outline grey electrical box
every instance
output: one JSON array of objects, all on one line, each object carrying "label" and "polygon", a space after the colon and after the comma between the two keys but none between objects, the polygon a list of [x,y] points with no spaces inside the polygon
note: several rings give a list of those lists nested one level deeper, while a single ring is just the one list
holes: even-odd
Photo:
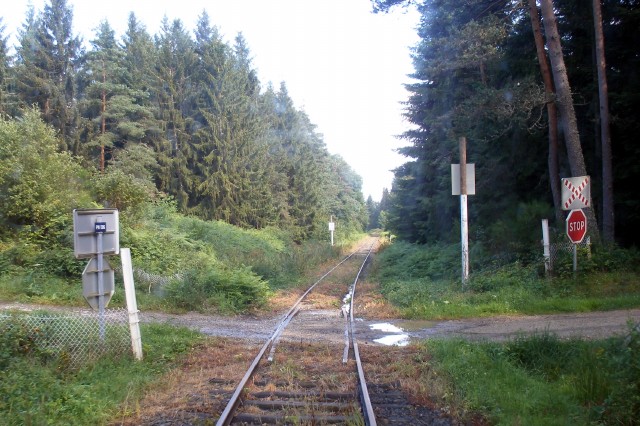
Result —
[{"label": "grey electrical box", "polygon": [[73,214],[74,240],[74,254],[77,259],[84,258],[89,258],[98,254],[97,239],[97,233],[102,233],[102,253],[105,255],[117,255],[119,252],[119,218],[117,209],[74,209]]}]

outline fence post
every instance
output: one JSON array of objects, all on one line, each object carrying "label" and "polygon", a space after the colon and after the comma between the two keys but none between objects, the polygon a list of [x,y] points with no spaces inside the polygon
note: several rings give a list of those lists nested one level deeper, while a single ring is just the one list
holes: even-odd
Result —
[{"label": "fence post", "polygon": [[142,346],[137,305],[134,284],[134,280],[133,273],[130,250],[129,248],[121,248],[120,252],[126,299],[129,316],[129,324],[130,328],[132,349],[136,360],[142,360],[143,356],[142,350]]},{"label": "fence post", "polygon": [[543,250],[545,266],[545,273],[549,273],[552,269],[551,257],[550,252],[550,243],[549,236],[548,219],[542,219],[543,246]]}]

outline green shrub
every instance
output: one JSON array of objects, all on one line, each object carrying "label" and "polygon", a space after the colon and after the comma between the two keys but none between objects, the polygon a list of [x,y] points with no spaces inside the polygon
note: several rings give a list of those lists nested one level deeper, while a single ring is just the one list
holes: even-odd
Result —
[{"label": "green shrub", "polygon": [[44,251],[39,257],[39,263],[44,271],[57,276],[62,277],[75,278],[79,280],[86,265],[87,261],[86,259],[81,260],[75,259],[74,252],[72,247],[62,247]]},{"label": "green shrub", "polygon": [[489,250],[511,262],[518,260],[529,262],[538,256],[534,253],[540,246],[540,218],[552,217],[552,207],[545,203],[535,201],[527,203],[520,203],[512,207],[490,226],[488,237]]},{"label": "green shrub", "polygon": [[106,174],[96,174],[92,181],[92,185],[98,200],[109,202],[108,205],[130,215],[137,215],[142,213],[141,210],[152,198],[154,189],[152,188],[150,183],[139,179],[118,169],[109,168]]},{"label": "green shrub", "polygon": [[406,279],[419,278],[435,280],[452,278],[457,274],[453,271],[459,270],[460,260],[459,248],[455,245],[417,245],[404,242],[396,242],[384,250],[376,259],[378,273],[382,281],[388,278],[399,279]]},{"label": "green shrub", "polygon": [[85,179],[86,173],[78,161],[67,152],[59,152],[57,139],[54,129],[43,122],[37,109],[25,110],[23,120],[6,120],[0,117],[0,196],[0,226],[20,229],[30,237],[32,241],[55,241],[67,230],[71,220],[70,213],[73,208],[90,204],[89,194],[85,187]]},{"label": "green shrub", "polygon": [[422,346],[433,356],[438,376],[447,379],[450,394],[456,395],[457,403],[468,409],[479,411],[496,424],[576,424],[635,425],[640,417],[640,324],[630,324],[628,335],[599,341],[564,340],[548,333],[515,339],[505,343],[473,343],[460,340],[432,340]]},{"label": "green shrub", "polygon": [[609,368],[612,373],[612,382],[611,391],[605,402],[602,417],[608,424],[637,424],[640,418],[640,323],[636,324],[629,323],[629,334],[625,338],[612,340],[608,349],[612,354],[609,358]]},{"label": "green shrub", "polygon": [[36,356],[40,353],[40,349],[37,344],[38,339],[41,337],[43,330],[36,327],[29,326],[26,322],[20,320],[19,318],[12,317],[10,318],[0,318],[0,370],[4,370],[20,357],[25,357]]},{"label": "green shrub", "polygon": [[254,307],[258,307],[265,303],[269,294],[268,284],[248,268],[230,269],[218,266],[208,266],[187,271],[179,279],[174,279],[166,288],[167,300],[176,307],[187,310],[209,311],[213,310],[225,313],[237,313]]},{"label": "green shrub", "polygon": [[509,287],[523,286],[533,287],[538,278],[535,268],[531,266],[527,267],[522,266],[519,262],[515,263],[499,267],[488,268],[471,276],[468,285],[469,289],[476,292],[484,292],[495,291]]}]

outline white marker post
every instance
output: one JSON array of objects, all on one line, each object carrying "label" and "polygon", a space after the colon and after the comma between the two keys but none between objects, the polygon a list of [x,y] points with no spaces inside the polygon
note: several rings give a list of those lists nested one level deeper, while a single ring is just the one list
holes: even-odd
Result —
[{"label": "white marker post", "polygon": [[135,292],[133,273],[130,250],[129,248],[122,248],[120,251],[126,299],[129,317],[129,322],[131,338],[132,350],[136,360],[142,360],[143,356],[142,349],[141,335],[139,325],[139,321],[136,297]]},{"label": "white marker post", "polygon": [[549,232],[548,219],[542,219],[543,246],[543,251],[545,267],[545,273],[549,273],[552,269],[550,252],[550,243]]},{"label": "white marker post", "polygon": [[462,269],[462,282],[464,286],[468,280],[469,274],[469,257],[468,234],[468,222],[467,199],[467,184],[466,161],[466,138],[462,136],[459,140],[460,148],[460,188],[461,224],[461,235]]},{"label": "white marker post", "polygon": [[330,224],[328,224],[331,237],[331,246],[334,246],[334,236],[335,224],[333,221],[333,217],[332,215],[329,223]]}]

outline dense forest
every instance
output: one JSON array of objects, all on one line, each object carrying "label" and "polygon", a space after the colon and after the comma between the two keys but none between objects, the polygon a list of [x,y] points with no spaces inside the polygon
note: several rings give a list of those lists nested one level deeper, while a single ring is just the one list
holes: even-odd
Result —
[{"label": "dense forest", "polygon": [[272,226],[285,230],[298,241],[325,235],[331,214],[345,232],[363,230],[368,220],[361,188],[361,178],[338,156],[330,154],[310,118],[295,107],[284,82],[275,90],[270,83],[264,87],[252,66],[250,49],[241,33],[231,45],[224,41],[204,10],[193,30],[186,29],[181,21],[165,18],[157,35],[150,35],[132,12],[129,17],[126,33],[119,39],[108,22],[103,21],[87,44],[73,30],[73,8],[64,0],[50,0],[42,10],[29,9],[21,28],[16,29],[17,46],[8,46],[9,30],[0,22],[0,111],[3,133],[0,150],[0,227],[5,234],[26,225],[46,234],[46,228],[60,226],[55,215],[70,215],[70,208],[87,206],[87,202],[63,193],[77,184],[91,187],[93,201],[133,213],[137,204],[170,197],[181,213],[209,220],[221,220],[240,227],[261,229]]},{"label": "dense forest", "polygon": [[[410,160],[397,169],[391,191],[384,193],[380,205],[370,205],[379,216],[374,218],[404,239],[418,243],[459,241],[459,197],[451,196],[450,163],[458,163],[458,138],[467,137],[467,161],[476,165],[476,195],[469,196],[470,238],[493,252],[514,253],[537,249],[541,238],[540,219],[548,218],[562,239],[566,212],[561,211],[557,197],[560,178],[591,175],[590,233],[597,240],[631,246],[640,242],[639,195],[637,188],[640,152],[636,138],[640,131],[637,112],[640,108],[639,51],[640,2],[633,0],[578,1],[574,0],[537,1],[489,0],[373,0],[376,11],[416,4],[421,14],[418,45],[413,49],[414,80],[406,85],[410,94],[405,104],[406,118],[413,126],[400,137],[408,144],[399,151]],[[605,72],[599,74],[598,23],[604,36]],[[608,100],[608,115],[603,108],[603,100]],[[561,79],[561,67],[567,72]]]}]

